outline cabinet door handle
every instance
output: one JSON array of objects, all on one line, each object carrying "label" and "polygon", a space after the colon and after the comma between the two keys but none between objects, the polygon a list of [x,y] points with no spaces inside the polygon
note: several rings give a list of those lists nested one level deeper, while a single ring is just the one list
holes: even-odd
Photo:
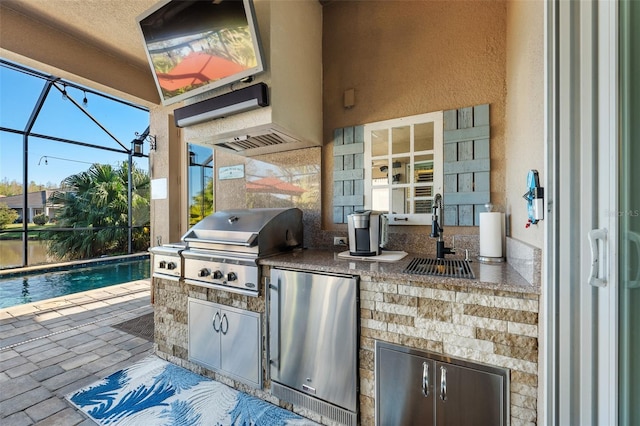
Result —
[{"label": "cabinet door handle", "polygon": [[423,367],[422,388],[422,392],[425,397],[429,397],[429,363],[427,362],[423,362]]},{"label": "cabinet door handle", "polygon": [[[591,286],[602,287],[606,287],[607,283],[607,279],[604,277],[599,277],[599,246],[597,241],[600,240],[605,244],[607,240],[607,231],[606,227],[601,229],[596,229],[589,231],[588,235],[591,251],[591,268],[590,272],[589,283]],[[602,248],[606,251],[606,246]]]},{"label": "cabinet door handle", "polygon": [[447,371],[445,367],[441,365],[440,369],[441,371],[440,392],[440,397],[442,401],[446,401],[447,397],[447,381],[446,377]]},{"label": "cabinet door handle", "polygon": [[[228,331],[229,326],[229,322],[225,312],[222,317],[220,330],[222,331],[223,335],[226,335]],[[226,327],[225,325],[226,322]]]},{"label": "cabinet door handle", "polygon": [[216,320],[220,318],[219,312],[216,312],[213,318],[213,320],[212,325],[215,332],[220,332],[220,328],[216,326]]}]

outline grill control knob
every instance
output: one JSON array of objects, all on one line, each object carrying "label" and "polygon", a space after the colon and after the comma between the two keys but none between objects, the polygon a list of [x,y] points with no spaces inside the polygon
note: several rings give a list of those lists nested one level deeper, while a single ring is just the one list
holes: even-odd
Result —
[{"label": "grill control knob", "polygon": [[158,266],[160,270],[161,269],[165,269],[166,267],[166,261],[160,261]]},{"label": "grill control knob", "polygon": [[229,272],[227,275],[227,281],[233,281],[237,280],[237,274],[233,272]]},{"label": "grill control knob", "polygon": [[212,275],[213,279],[222,279],[223,277],[223,273],[219,270],[215,270]]},{"label": "grill control knob", "polygon": [[176,263],[172,262],[170,262],[167,264],[167,268],[168,270],[172,270],[176,269],[177,266]]},{"label": "grill control knob", "polygon": [[199,277],[205,277],[209,275],[210,273],[210,271],[208,269],[204,268],[200,270],[198,274]]}]

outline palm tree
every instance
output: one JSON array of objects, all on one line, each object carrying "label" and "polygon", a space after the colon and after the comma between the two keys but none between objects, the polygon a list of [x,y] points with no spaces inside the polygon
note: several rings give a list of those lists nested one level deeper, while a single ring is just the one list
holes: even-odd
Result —
[{"label": "palm tree", "polygon": [[[118,169],[106,164],[94,164],[86,171],[67,177],[62,183],[62,189],[53,193],[49,201],[61,207],[56,211],[56,220],[61,228],[79,228],[75,231],[49,231],[45,237],[49,240],[49,253],[61,259],[77,259],[124,253],[128,252],[128,163],[123,161]],[[134,167],[132,169],[132,206],[134,226],[142,226],[133,230],[133,242],[135,250],[143,250],[149,247],[148,227],[149,223],[149,200],[150,180],[147,173]]]}]

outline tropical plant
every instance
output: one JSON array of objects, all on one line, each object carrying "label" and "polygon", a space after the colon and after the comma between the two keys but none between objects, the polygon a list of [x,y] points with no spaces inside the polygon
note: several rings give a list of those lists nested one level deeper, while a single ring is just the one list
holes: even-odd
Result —
[{"label": "tropical plant", "polygon": [[38,214],[33,217],[33,223],[41,226],[46,224],[49,220],[48,216],[47,216],[44,214]]},{"label": "tropical plant", "polygon": [[[77,228],[69,231],[48,231],[45,236],[48,241],[50,254],[62,259],[80,259],[128,252],[128,162],[122,162],[118,169],[106,164],[94,164],[86,171],[70,176],[63,180],[61,189],[52,193],[48,202],[58,206],[56,218],[59,228]],[[134,228],[132,236],[133,248],[137,251],[146,249],[149,245],[148,227],[149,223],[149,197],[150,181],[147,173],[139,169],[132,167],[132,207]]]},{"label": "tropical plant", "polygon": [[192,197],[192,201],[189,208],[190,216],[190,226],[194,225],[205,217],[213,213],[213,208],[214,200],[213,195],[214,191],[213,187],[214,179],[209,179],[206,184],[204,189]]},{"label": "tropical plant", "polygon": [[8,225],[14,223],[18,219],[19,215],[16,211],[10,208],[4,203],[0,203],[0,229],[4,229]]}]

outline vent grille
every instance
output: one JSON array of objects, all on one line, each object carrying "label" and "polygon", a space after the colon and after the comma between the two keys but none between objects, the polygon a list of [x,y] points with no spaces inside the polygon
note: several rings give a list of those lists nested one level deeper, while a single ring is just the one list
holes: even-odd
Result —
[{"label": "vent grille", "polygon": [[311,410],[327,418],[346,426],[357,426],[357,413],[349,411],[309,396],[303,393],[281,385],[272,381],[271,389],[273,395],[292,404]]},{"label": "vent grille", "polygon": [[448,259],[414,258],[405,269],[404,272],[407,273],[421,275],[430,275],[443,277],[464,278],[474,279],[475,277],[468,260]]},{"label": "vent grille", "polygon": [[291,139],[284,137],[281,134],[273,133],[261,135],[234,138],[233,140],[215,144],[218,146],[238,152],[253,149],[279,145],[293,141]]}]

